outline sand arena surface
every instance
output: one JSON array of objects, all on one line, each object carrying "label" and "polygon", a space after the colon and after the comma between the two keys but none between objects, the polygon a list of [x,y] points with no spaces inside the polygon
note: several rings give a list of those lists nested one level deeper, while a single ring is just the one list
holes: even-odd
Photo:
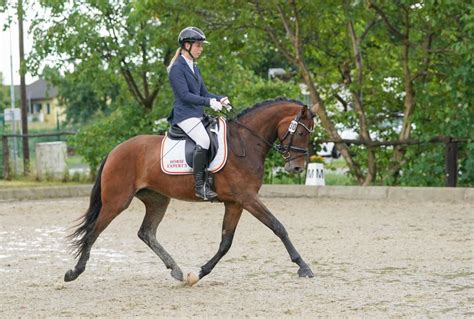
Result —
[{"label": "sand arena surface", "polygon": [[[294,244],[316,275],[314,279],[300,278],[296,274],[298,267],[290,261],[284,246],[276,236],[247,212],[242,216],[231,250],[209,275],[192,288],[185,287],[171,277],[160,260],[136,235],[144,215],[144,206],[137,200],[109,226],[94,245],[86,271],[74,282],[63,283],[64,273],[76,264],[68,250],[65,236],[74,219],[87,210],[88,198],[73,199],[14,202],[0,202],[0,317],[76,317],[81,316],[126,317],[135,316],[162,317],[304,317],[325,316],[389,317],[409,316],[464,317],[474,316],[473,222],[474,208],[471,204],[429,203],[402,203],[375,201],[266,198],[262,199],[286,227]],[[217,250],[223,213],[223,204],[191,203],[172,201],[158,232],[158,239],[179,264],[184,272],[197,271]]]}]

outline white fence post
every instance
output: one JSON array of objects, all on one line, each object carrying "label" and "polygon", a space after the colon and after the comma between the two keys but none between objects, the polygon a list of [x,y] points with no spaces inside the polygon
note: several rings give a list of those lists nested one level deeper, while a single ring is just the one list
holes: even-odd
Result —
[{"label": "white fence post", "polygon": [[36,165],[37,177],[41,180],[50,177],[58,179],[59,178],[63,178],[65,173],[67,169],[66,163],[67,153],[67,147],[65,142],[47,142],[45,143],[38,143],[35,145],[36,155]]}]

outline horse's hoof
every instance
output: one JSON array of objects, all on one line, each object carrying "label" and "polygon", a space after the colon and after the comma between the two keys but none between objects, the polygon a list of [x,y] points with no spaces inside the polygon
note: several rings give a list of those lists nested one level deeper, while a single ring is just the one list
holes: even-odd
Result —
[{"label": "horse's hoof", "polygon": [[171,272],[171,276],[177,280],[180,281],[184,281],[184,277],[182,272],[181,269],[177,268],[174,268]]},{"label": "horse's hoof", "polygon": [[191,287],[192,286],[196,284],[199,280],[199,277],[197,276],[193,273],[188,273],[186,280],[187,285]]},{"label": "horse's hoof", "polygon": [[312,271],[309,267],[304,267],[306,268],[300,268],[298,271],[299,278],[300,277],[304,277],[313,278],[314,276],[313,272]]},{"label": "horse's hoof", "polygon": [[75,280],[79,275],[78,273],[73,270],[68,270],[65,275],[64,277],[64,281],[67,282],[69,282]]}]

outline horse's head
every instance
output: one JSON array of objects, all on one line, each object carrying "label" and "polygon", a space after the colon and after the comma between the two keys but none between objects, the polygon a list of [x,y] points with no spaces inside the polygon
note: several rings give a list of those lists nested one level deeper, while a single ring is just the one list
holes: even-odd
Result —
[{"label": "horse's head", "polygon": [[305,166],[305,161],[308,155],[308,148],[310,136],[313,131],[314,123],[314,115],[306,106],[302,106],[295,117],[294,113],[281,120],[278,126],[278,136],[281,144],[277,147],[285,159],[285,170],[290,173],[299,173],[303,171]]}]

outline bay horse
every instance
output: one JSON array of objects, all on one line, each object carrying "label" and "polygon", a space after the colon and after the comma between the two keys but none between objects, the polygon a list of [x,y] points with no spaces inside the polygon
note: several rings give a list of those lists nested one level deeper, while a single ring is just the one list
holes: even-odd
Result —
[{"label": "bay horse", "polygon": [[[268,152],[273,147],[285,157],[285,170],[291,173],[303,172],[308,152],[309,139],[314,126],[313,113],[304,105],[297,101],[282,99],[263,102],[243,111],[233,119],[228,120],[228,142],[230,150],[225,166],[214,175],[214,183],[218,201],[223,202],[225,207],[223,220],[221,241],[216,254],[202,266],[198,275],[190,273],[184,279],[183,272],[171,256],[156,239],[157,228],[163,218],[171,198],[188,201],[201,201],[195,196],[193,179],[193,175],[168,175],[162,172],[160,163],[163,135],[138,135],[116,146],[104,159],[99,169],[90,197],[90,204],[80,223],[70,237],[78,261],[74,268],[67,271],[64,278],[66,282],[74,280],[85,270],[92,246],[98,237],[114,218],[127,208],[135,196],[146,206],[146,212],[137,236],[147,244],[171,272],[172,277],[191,286],[210,273],[219,261],[228,251],[231,246],[235,230],[244,209],[249,212],[269,228],[280,238],[288,252],[292,261],[299,266],[298,275],[302,277],[314,277],[313,272],[294,247],[284,227],[280,222],[258,198],[264,175],[264,161]],[[278,138],[280,145],[273,144]]]}]

